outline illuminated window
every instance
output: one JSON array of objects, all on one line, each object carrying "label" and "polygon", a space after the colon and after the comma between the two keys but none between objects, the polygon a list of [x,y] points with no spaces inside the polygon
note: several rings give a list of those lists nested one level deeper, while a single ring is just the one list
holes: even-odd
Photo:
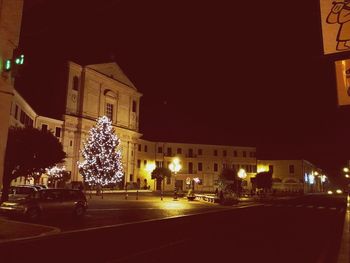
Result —
[{"label": "illuminated window", "polygon": [[107,103],[106,106],[106,115],[112,122],[113,120],[113,104]]}]

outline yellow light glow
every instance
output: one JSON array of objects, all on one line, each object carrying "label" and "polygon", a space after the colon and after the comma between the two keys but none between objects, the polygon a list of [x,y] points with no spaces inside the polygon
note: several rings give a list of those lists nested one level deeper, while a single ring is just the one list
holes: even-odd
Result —
[{"label": "yellow light glow", "polygon": [[258,173],[263,172],[268,172],[269,170],[269,166],[267,165],[263,165],[259,164],[257,168],[257,171]]},{"label": "yellow light glow", "polygon": [[345,177],[348,178],[350,177],[349,174],[345,174]]},{"label": "yellow light glow", "polygon": [[172,172],[176,173],[180,171],[182,167],[180,163],[180,162],[179,158],[174,158],[172,162],[169,164],[169,168]]},{"label": "yellow light glow", "polygon": [[316,170],[314,173],[315,176],[319,175],[319,174]]},{"label": "yellow light glow", "polygon": [[344,166],[343,171],[347,173],[348,171],[349,173],[349,168],[345,167]]},{"label": "yellow light glow", "polygon": [[238,177],[242,179],[245,179],[247,175],[245,170],[241,168],[238,173]]},{"label": "yellow light glow", "polygon": [[147,163],[145,169],[148,173],[151,173],[156,167],[155,163]]},{"label": "yellow light glow", "polygon": [[336,191],[337,194],[342,194],[342,190],[338,189]]},{"label": "yellow light glow", "polygon": [[332,194],[334,193],[330,190],[328,190],[327,193],[331,195]]}]

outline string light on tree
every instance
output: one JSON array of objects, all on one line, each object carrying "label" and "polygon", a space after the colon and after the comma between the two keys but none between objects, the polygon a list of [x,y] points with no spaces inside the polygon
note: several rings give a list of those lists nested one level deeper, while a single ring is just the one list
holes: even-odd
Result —
[{"label": "string light on tree", "polygon": [[78,163],[79,172],[81,173],[86,183],[87,183],[91,186],[104,186],[110,184],[115,184],[121,181],[121,180],[124,175],[122,163],[121,152],[117,149],[120,143],[120,139],[115,135],[115,131],[111,124],[111,121],[105,116],[98,118],[95,126],[89,131],[89,135],[81,151],[84,160]]}]

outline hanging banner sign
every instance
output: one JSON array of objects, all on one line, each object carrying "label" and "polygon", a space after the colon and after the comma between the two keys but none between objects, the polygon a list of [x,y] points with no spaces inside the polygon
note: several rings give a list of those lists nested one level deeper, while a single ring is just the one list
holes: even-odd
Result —
[{"label": "hanging banner sign", "polygon": [[346,105],[350,105],[350,59],[345,60],[335,61],[335,66],[336,76],[337,86],[338,104],[339,106]]},{"label": "hanging banner sign", "polygon": [[339,52],[350,51],[350,0],[320,0],[321,18],[322,30],[323,42],[324,54],[330,54]]}]

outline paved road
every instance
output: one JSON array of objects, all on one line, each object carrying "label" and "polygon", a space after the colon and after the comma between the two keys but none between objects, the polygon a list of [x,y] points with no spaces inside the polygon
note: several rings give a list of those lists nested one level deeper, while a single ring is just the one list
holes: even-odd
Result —
[{"label": "paved road", "polygon": [[262,206],[248,207],[243,208],[235,207],[228,209],[217,209],[213,212],[194,216],[181,217],[113,227],[76,232],[68,232],[58,235],[0,246],[1,257],[6,258],[7,262],[19,262],[23,260],[28,260],[28,255],[42,255],[36,258],[36,262],[65,262],[214,262],[308,262],[312,263],[335,262],[341,238],[345,207],[344,199],[319,196],[311,196],[292,200],[287,200],[271,202]]}]

